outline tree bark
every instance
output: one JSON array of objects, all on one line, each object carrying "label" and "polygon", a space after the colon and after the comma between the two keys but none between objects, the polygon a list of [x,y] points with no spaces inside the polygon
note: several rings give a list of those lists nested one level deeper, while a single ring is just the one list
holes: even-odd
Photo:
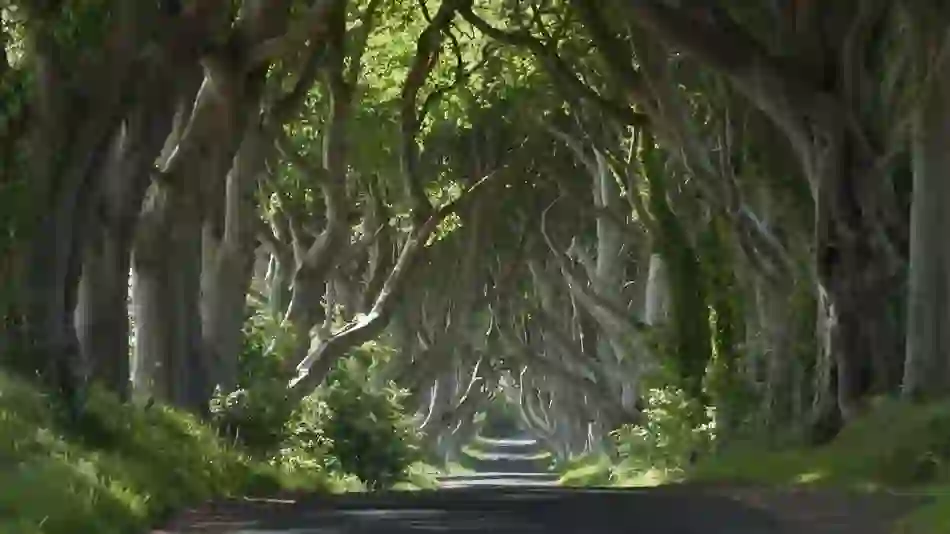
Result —
[{"label": "tree bark", "polygon": [[255,233],[257,212],[254,194],[259,177],[265,170],[265,162],[274,150],[258,124],[252,123],[248,128],[226,180],[223,234],[219,235],[207,225],[204,239],[205,259],[202,275],[202,294],[201,305],[203,345],[205,356],[210,366],[212,384],[226,392],[234,390],[238,379],[238,359],[242,342],[242,327],[246,317],[246,295],[250,287],[254,264],[256,239]]},{"label": "tree bark", "polygon": [[649,258],[649,271],[646,290],[644,317],[644,323],[653,326],[661,326],[667,323],[669,314],[669,301],[666,270],[661,254],[653,253]]},{"label": "tree bark", "polygon": [[[99,219],[93,223],[83,256],[84,262],[75,319],[83,359],[90,367],[91,377],[124,399],[128,398],[130,387],[129,277],[134,229],[150,179],[150,170],[172,126],[174,100],[165,92],[152,90],[131,116],[117,138],[107,172],[105,187],[97,200]],[[168,79],[151,80],[153,87],[160,87]]]},{"label": "tree bark", "polygon": [[133,257],[133,311],[136,328],[133,385],[136,392],[159,399],[176,406],[202,413],[210,393],[208,382],[208,367],[201,350],[201,322],[198,299],[200,291],[201,256],[201,218],[186,192],[158,186],[152,192],[141,219]]},{"label": "tree bark", "polygon": [[134,388],[139,391],[200,414],[206,412],[212,389],[210,382],[211,365],[203,351],[200,306],[202,261],[202,235],[210,198],[218,189],[215,182],[224,180],[240,141],[241,127],[239,109],[245,87],[232,71],[222,72],[209,71],[188,74],[204,77],[192,107],[186,106],[179,114],[175,132],[170,136],[163,154],[160,176],[152,185],[141,216],[133,251],[133,305],[136,331]]},{"label": "tree bark", "polygon": [[850,144],[856,141],[842,131],[829,131],[829,155],[821,174],[816,213],[816,240],[818,280],[826,300],[819,310],[826,315],[829,345],[825,348],[834,358],[838,406],[844,421],[851,420],[863,412],[867,395],[873,391],[876,379],[874,362],[891,360],[898,355],[888,353],[894,349],[880,338],[891,329],[887,315],[886,299],[889,294],[887,264],[872,236],[875,230],[863,212],[857,196],[861,181],[871,169],[870,164],[855,155]]},{"label": "tree bark", "polygon": [[950,277],[950,252],[945,241],[950,225],[950,215],[947,210],[950,203],[950,153],[947,149],[950,135],[950,62],[944,50],[940,63],[934,71],[934,81],[915,119],[913,127],[913,189],[912,198],[906,356],[903,380],[903,394],[911,398],[936,398],[950,394]]}]

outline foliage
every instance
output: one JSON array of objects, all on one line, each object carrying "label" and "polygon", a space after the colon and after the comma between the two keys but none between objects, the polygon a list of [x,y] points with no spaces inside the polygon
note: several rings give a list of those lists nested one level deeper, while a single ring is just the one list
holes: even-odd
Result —
[{"label": "foliage", "polygon": [[318,472],[349,473],[357,476],[372,489],[387,487],[406,478],[413,463],[421,459],[418,436],[402,405],[406,393],[392,384],[375,387],[380,366],[390,355],[383,347],[372,343],[352,352],[329,376],[326,384],[297,404],[286,394],[287,375],[284,362],[293,343],[290,332],[282,328],[276,319],[263,312],[254,312],[245,326],[245,346],[240,358],[239,388],[227,394],[218,393],[212,403],[212,416],[217,426],[232,440],[259,458],[264,458],[291,471],[302,469]]},{"label": "foliage", "polygon": [[[625,425],[613,432],[620,461],[616,468],[616,476],[623,478],[653,470],[665,473],[676,473],[685,468],[694,458],[711,450],[716,434],[714,410],[708,408],[703,410],[679,388],[667,386],[648,390],[645,396],[647,407],[642,413],[643,423],[635,425]],[[705,421],[695,426],[693,421]]]},{"label": "foliage", "polygon": [[324,431],[330,442],[329,450],[338,460],[342,469],[357,476],[373,490],[388,487],[406,477],[410,466],[422,458],[418,431],[406,415],[402,403],[407,393],[391,383],[381,388],[373,387],[371,377],[374,367],[364,352],[341,361],[317,395],[324,395],[329,409]]},{"label": "foliage", "polygon": [[238,360],[239,370],[238,388],[231,392],[223,392],[218,389],[211,403],[212,420],[225,435],[258,456],[264,457],[274,455],[297,430],[298,425],[294,422],[295,412],[298,408],[286,395],[286,385],[289,378],[283,367],[286,356],[293,345],[293,333],[269,314],[254,310],[246,322],[243,337],[244,346]]},{"label": "foliage", "polygon": [[408,467],[404,481],[394,484],[392,489],[402,491],[429,490],[434,490],[439,488],[438,476],[442,474],[443,470],[422,462],[416,462]]},{"label": "foliage", "polygon": [[343,468],[338,458],[333,455],[332,443],[325,430],[331,415],[330,408],[325,400],[312,394],[301,402],[281,428],[282,439],[279,450],[273,458],[273,462],[292,471],[302,469],[310,471],[342,473]]},{"label": "foliage", "polygon": [[518,415],[512,404],[495,399],[488,407],[484,415],[484,419],[480,431],[480,435],[488,437],[509,437],[518,434],[522,428],[522,424]]},{"label": "foliage", "polygon": [[92,390],[81,429],[63,427],[47,394],[0,372],[0,464],[6,466],[0,470],[0,533],[97,534],[140,532],[172,510],[218,495],[269,493],[290,484],[329,489],[329,479],[310,474],[293,474],[254,460],[218,439],[214,431],[190,416],[160,405],[144,408],[125,405],[104,391]]},{"label": "foliage", "polygon": [[611,484],[611,474],[612,466],[609,458],[601,454],[588,454],[569,460],[555,467],[562,473],[558,483],[562,486],[575,487],[607,486]]}]

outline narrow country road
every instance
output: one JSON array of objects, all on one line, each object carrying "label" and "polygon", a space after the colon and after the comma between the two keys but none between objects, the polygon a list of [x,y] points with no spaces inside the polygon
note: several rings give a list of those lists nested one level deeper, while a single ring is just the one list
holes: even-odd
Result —
[{"label": "narrow country road", "polygon": [[764,513],[722,497],[708,496],[689,497],[661,491],[584,491],[534,487],[468,487],[429,492],[377,495],[320,496],[295,502],[253,501],[228,503],[203,511],[180,530],[170,530],[157,532],[253,534],[366,534],[477,533],[514,534],[544,533],[557,534],[792,534],[796,531],[779,528],[775,519]]},{"label": "narrow country road", "polygon": [[[748,488],[673,486],[644,489],[570,489],[557,487],[555,477],[546,473],[513,472],[505,467],[525,465],[515,454],[491,451],[493,472],[442,477],[439,491],[300,496],[284,499],[244,499],[210,504],[181,516],[168,527],[151,534],[420,534],[425,533],[568,534],[889,534],[887,525],[914,503],[894,496],[862,496],[823,492],[797,492]],[[498,449],[514,443],[495,442]]]}]

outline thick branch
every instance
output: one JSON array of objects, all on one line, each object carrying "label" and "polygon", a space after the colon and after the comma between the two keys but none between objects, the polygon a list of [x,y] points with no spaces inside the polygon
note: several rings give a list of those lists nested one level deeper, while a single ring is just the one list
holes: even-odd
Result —
[{"label": "thick branch", "polygon": [[433,209],[425,193],[423,182],[418,170],[418,161],[419,157],[416,139],[423,118],[417,110],[417,104],[419,93],[436,65],[440,56],[444,34],[458,10],[469,7],[473,0],[445,0],[440,6],[439,10],[417,40],[416,52],[403,86],[400,99],[401,127],[401,161],[406,190],[416,220],[425,220]]},{"label": "thick branch", "polygon": [[356,319],[340,331],[325,339],[315,339],[315,345],[304,359],[297,367],[298,375],[290,384],[290,388],[302,397],[308,395],[312,389],[321,383],[335,361],[349,350],[377,337],[383,331],[390,320],[408,278],[417,262],[419,254],[424,249],[429,238],[443,219],[458,210],[473,198],[496,173],[492,173],[482,179],[457,199],[444,206],[432,215],[420,226],[413,230],[411,235],[404,245],[399,258],[377,297],[373,306],[369,313]]}]

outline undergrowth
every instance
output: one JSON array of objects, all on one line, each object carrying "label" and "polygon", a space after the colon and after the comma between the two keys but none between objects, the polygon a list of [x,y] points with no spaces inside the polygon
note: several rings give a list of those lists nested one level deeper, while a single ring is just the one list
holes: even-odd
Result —
[{"label": "undergrowth", "polygon": [[327,475],[292,472],[254,460],[220,440],[212,429],[186,414],[156,404],[148,409],[123,404],[108,394],[93,389],[79,428],[64,425],[47,395],[28,384],[0,372],[0,532],[12,534],[112,534],[141,532],[173,511],[214,496],[270,493],[283,488],[332,489],[337,482]]}]

